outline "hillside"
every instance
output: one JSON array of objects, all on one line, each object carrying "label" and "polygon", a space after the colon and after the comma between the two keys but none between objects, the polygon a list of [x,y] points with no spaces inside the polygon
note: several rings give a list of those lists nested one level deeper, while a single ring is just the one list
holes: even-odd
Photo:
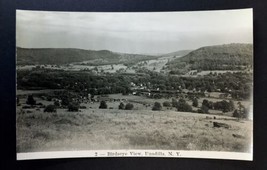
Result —
[{"label": "hillside", "polygon": [[200,70],[198,69],[205,70],[223,70],[227,69],[231,70],[238,69],[242,69],[240,68],[251,66],[253,62],[253,48],[252,44],[228,44],[226,45],[220,45],[203,47],[193,51],[186,55],[180,58],[178,58],[168,63],[168,67],[170,70],[183,69],[195,69]]},{"label": "hillside", "polygon": [[41,64],[67,64],[77,62],[89,61],[89,63],[93,64],[104,64],[125,63],[129,63],[158,58],[155,56],[144,55],[130,54],[122,54],[113,52],[106,50],[95,51],[93,50],[74,49],[68,48],[53,48],[33,49],[21,48],[17,47],[17,63],[18,65]]},{"label": "hillside", "polygon": [[162,55],[163,57],[176,56],[184,56],[191,52],[193,50],[179,50],[181,51],[177,51],[169,53]]}]

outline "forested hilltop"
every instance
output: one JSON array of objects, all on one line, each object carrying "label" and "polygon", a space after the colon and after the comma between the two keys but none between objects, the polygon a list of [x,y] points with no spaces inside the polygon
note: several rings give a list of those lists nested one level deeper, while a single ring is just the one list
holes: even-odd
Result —
[{"label": "forested hilltop", "polygon": [[253,44],[228,44],[226,45],[222,45],[210,46],[202,47],[196,50],[195,50],[184,56],[176,59],[167,63],[168,69],[178,73],[182,73],[187,72],[190,70],[241,70],[252,67],[253,59]]},{"label": "forested hilltop", "polygon": [[112,64],[116,63],[129,64],[141,61],[152,59],[157,59],[159,56],[143,55],[136,54],[118,53],[107,50],[101,50],[97,51],[93,50],[75,49],[71,48],[31,48],[33,49],[27,48],[23,48],[17,47],[17,65],[30,65],[53,64],[68,64],[76,62],[82,62],[87,61],[87,64],[93,65]]}]

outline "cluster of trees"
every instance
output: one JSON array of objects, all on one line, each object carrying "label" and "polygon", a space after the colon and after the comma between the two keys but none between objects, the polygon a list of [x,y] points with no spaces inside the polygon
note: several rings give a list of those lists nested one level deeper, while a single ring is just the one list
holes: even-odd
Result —
[{"label": "cluster of trees", "polygon": [[177,108],[177,111],[188,112],[192,112],[192,106],[189,105],[184,99],[180,99],[177,101],[176,99],[172,99],[172,106]]},{"label": "cluster of trees", "polygon": [[233,117],[235,117],[240,119],[241,118],[248,119],[249,115],[249,110],[242,105],[241,102],[238,102],[238,106],[233,113]]},{"label": "cluster of trees", "polygon": [[[127,103],[126,105],[122,102],[121,102],[118,107],[119,110],[132,110],[134,107],[135,106],[131,103]],[[99,109],[107,109],[108,107],[107,103],[105,102],[107,101],[101,101],[100,104]]]},{"label": "cluster of trees", "polygon": [[131,103],[127,103],[126,105],[122,102],[121,102],[118,107],[120,110],[132,110],[134,107],[135,106]]},{"label": "cluster of trees", "polygon": [[131,93],[131,81],[137,86],[148,89],[171,90],[177,90],[186,89],[204,92],[206,91],[211,92],[218,91],[231,94],[234,99],[249,99],[252,86],[252,78],[252,74],[242,73],[229,73],[214,75],[215,74],[210,74],[203,77],[181,77],[161,74],[145,69],[140,74],[130,75],[119,74],[117,73],[112,74],[96,75],[84,72],[71,72],[55,70],[47,71],[38,70],[30,72],[31,71],[18,71],[17,78],[18,89],[61,89],[72,90],[85,96],[89,93],[93,95],[109,94],[120,93],[127,94]]},{"label": "cluster of trees", "polygon": [[209,101],[205,99],[204,99],[202,103],[201,111],[204,113],[208,113],[208,111],[209,109],[220,110],[223,112],[227,112],[232,111],[235,109],[234,103],[231,99],[229,102],[225,100],[216,102]]},{"label": "cluster of trees", "polygon": [[19,70],[17,75],[17,79],[18,89],[62,89],[71,90],[83,94],[87,94],[89,93],[93,95],[109,94],[118,93],[128,94],[130,91],[130,85],[131,79],[129,76],[125,76],[118,74],[96,75],[90,73],[82,72],[72,72],[56,70],[51,70],[47,71],[41,70],[32,71],[24,70]]}]

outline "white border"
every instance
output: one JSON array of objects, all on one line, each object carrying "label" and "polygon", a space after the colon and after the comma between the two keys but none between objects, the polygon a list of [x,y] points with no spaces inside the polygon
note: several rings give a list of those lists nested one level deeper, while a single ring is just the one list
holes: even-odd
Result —
[{"label": "white border", "polygon": [[111,157],[151,157],[172,158],[197,158],[204,159],[202,158],[213,159],[221,159],[238,160],[253,161],[253,154],[251,153],[226,152],[210,151],[196,151],[174,150],[84,150],[82,151],[69,151],[37,152],[21,153],[17,153],[17,160],[23,160],[42,159],[46,159],[69,158],[82,158]]},{"label": "white border", "polygon": [[[17,153],[16,158],[18,160],[25,160],[44,159],[48,159],[71,158],[88,158],[107,157],[105,158],[114,157],[149,157],[172,158],[187,158],[210,159],[219,159],[234,160],[253,161],[253,154],[251,149],[251,153],[231,152],[209,151],[197,151],[175,150],[83,150],[81,151],[62,151],[40,152],[31,152]],[[243,8],[239,9],[213,10],[179,11],[163,11],[166,12],[180,12],[178,13],[187,12],[195,12],[224,11],[241,10],[248,9],[252,10],[252,20],[253,18],[253,8]],[[254,50],[253,52],[253,66],[254,64]],[[253,113],[252,111],[251,119],[253,120]],[[253,135],[254,130],[252,126],[252,133]],[[59,11],[49,11],[52,12],[61,12]],[[93,13],[101,13],[99,12],[90,12]],[[253,98],[252,99],[252,103],[254,103]],[[252,141],[251,146],[253,143],[253,136]],[[102,13],[108,13],[107,11]],[[254,66],[253,68],[253,74],[254,72]],[[19,10],[17,8],[16,12]],[[121,13],[120,11],[116,13]],[[137,13],[142,13],[141,11]],[[251,28],[254,29],[254,27]],[[31,11],[33,10],[28,10]],[[115,13],[117,12],[112,12]],[[131,12],[126,12],[129,13]],[[156,13],[158,12],[153,12]],[[253,24],[253,19],[252,22]],[[254,47],[254,42],[253,45]],[[254,85],[253,88],[254,90]]]}]

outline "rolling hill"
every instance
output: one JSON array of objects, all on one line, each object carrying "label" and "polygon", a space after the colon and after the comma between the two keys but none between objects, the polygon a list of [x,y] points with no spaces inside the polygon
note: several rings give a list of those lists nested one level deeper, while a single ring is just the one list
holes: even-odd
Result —
[{"label": "rolling hill", "polygon": [[116,53],[111,51],[105,50],[96,51],[92,50],[75,49],[69,48],[50,48],[30,49],[17,47],[17,64],[20,65],[43,64],[68,64],[78,62],[89,61],[93,65],[109,64],[120,63],[130,63],[137,62],[145,60],[154,59],[158,58],[158,56],[142,55],[134,54]]},{"label": "rolling hill", "polygon": [[162,55],[163,57],[176,56],[181,56],[181,57],[186,55],[192,51],[193,50],[179,50],[181,51],[177,51],[169,53]]},{"label": "rolling hill", "polygon": [[169,69],[171,70],[182,69],[187,69],[191,70],[195,69],[200,70],[225,70],[229,69],[230,70],[239,69],[243,67],[247,67],[252,65],[253,63],[253,45],[251,44],[225,44],[227,45],[222,45],[210,46],[202,47],[198,49],[191,52],[184,56],[171,61],[167,64]]}]

